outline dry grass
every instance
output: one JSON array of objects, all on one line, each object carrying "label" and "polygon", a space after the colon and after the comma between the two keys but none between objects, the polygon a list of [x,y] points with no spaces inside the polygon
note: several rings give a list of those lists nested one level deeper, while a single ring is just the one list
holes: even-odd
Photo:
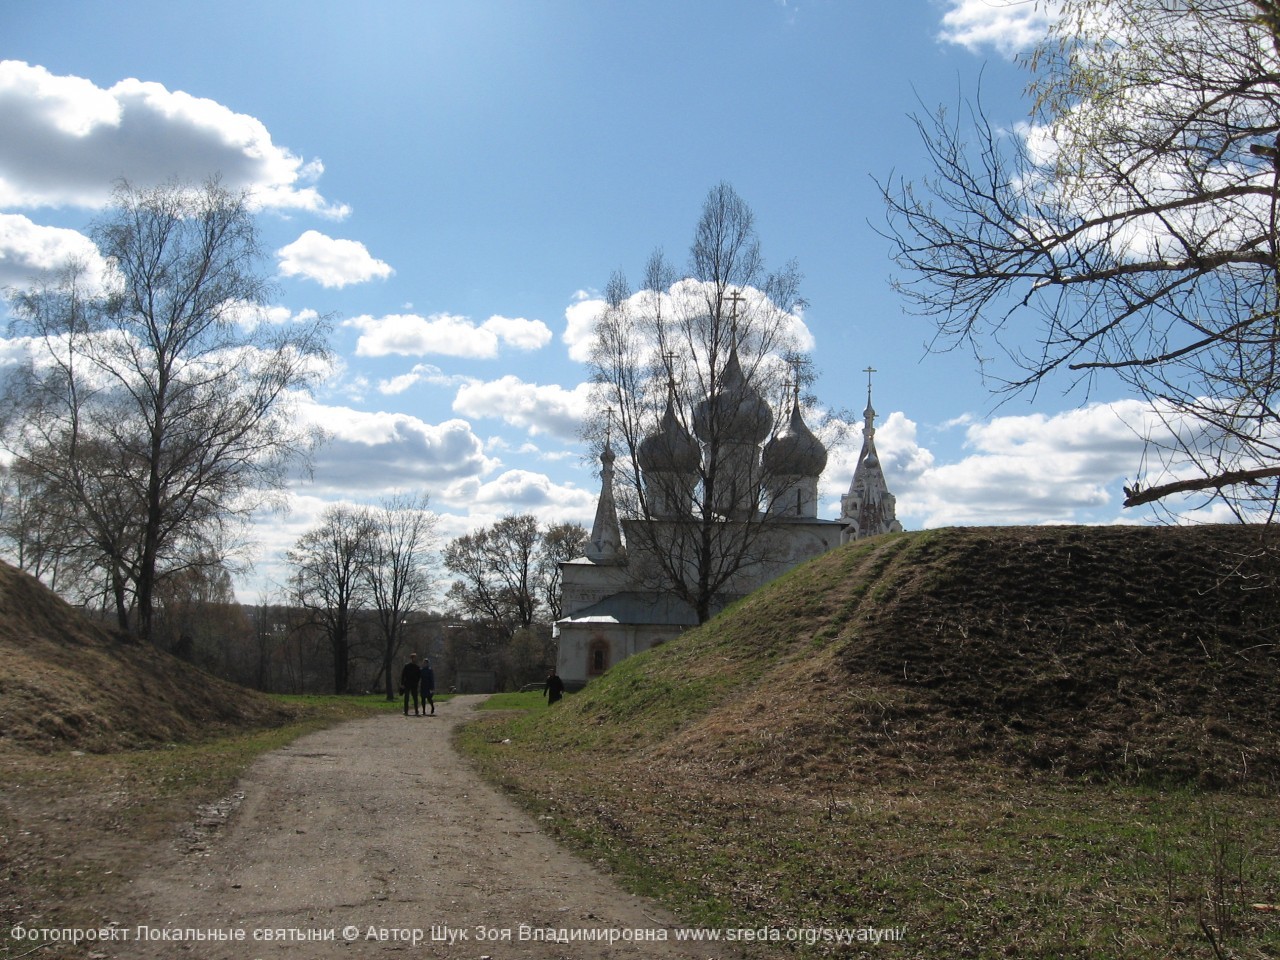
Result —
[{"label": "dry grass", "polygon": [[[1280,955],[1280,914],[1252,906],[1280,904],[1280,746],[1279,604],[1271,563],[1244,559],[1258,552],[1254,532],[1241,527],[1174,530],[1039,528],[940,531],[876,540],[832,553],[751,597],[697,632],[620,665],[586,691],[535,715],[487,717],[465,736],[488,771],[544,816],[552,828],[694,922],[717,926],[903,927],[905,940],[875,949],[893,957],[1271,957]],[[250,758],[310,726],[376,706],[333,701],[305,706],[247,693],[89,624],[28,579],[0,566],[0,956],[15,946],[4,934],[12,923],[96,921],[122,871],[142,869],[154,844],[175,841],[201,805],[221,798]]]},{"label": "dry grass", "polygon": [[[227,796],[240,772],[257,755],[304,732],[382,706],[349,698],[272,698],[236,687],[150,647],[128,642],[62,602],[30,577],[0,563],[0,958],[31,949],[8,935],[14,924],[91,926],[112,919],[102,912],[117,884],[145,867],[149,857],[176,844],[200,843],[198,820],[216,820],[214,812],[202,817],[200,809]],[[50,944],[39,951],[39,957],[84,956],[84,950]]]},{"label": "dry grass", "polygon": [[225,682],[150,646],[137,644],[90,620],[46,590],[34,579],[0,562],[0,728],[0,736],[8,746],[26,752],[53,752],[71,749],[100,753],[206,738],[227,731],[286,722],[293,714],[278,701]]},{"label": "dry grass", "polygon": [[1259,559],[1255,530],[1219,527],[1176,530],[1054,528],[941,531],[878,539],[821,558],[749,598],[698,631],[621,665],[552,712],[491,720],[465,734],[485,768],[571,840],[695,922],[716,926],[904,927],[906,940],[877,948],[890,957],[1057,957],[1274,956],[1280,953],[1279,915],[1253,908],[1280,902],[1277,721],[1280,717],[1280,611],[1270,559]]}]

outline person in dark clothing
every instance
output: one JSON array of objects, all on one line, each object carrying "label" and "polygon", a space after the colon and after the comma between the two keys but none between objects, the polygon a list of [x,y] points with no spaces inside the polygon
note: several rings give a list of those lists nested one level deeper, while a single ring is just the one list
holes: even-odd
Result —
[{"label": "person in dark clothing", "polygon": [[422,705],[425,714],[427,705],[430,704],[430,714],[434,715],[435,711],[434,702],[434,672],[430,665],[429,659],[424,658],[420,673],[420,686]]},{"label": "person in dark clothing", "polygon": [[563,682],[554,669],[552,669],[548,676],[544,685],[544,694],[548,699],[548,705],[553,704],[561,699],[564,693],[565,687]]},{"label": "person in dark clothing", "polygon": [[421,671],[417,661],[417,656],[414,652],[410,657],[410,661],[403,666],[400,683],[404,699],[403,704],[404,714],[408,716],[410,698],[412,698],[415,717],[419,715],[419,687]]}]

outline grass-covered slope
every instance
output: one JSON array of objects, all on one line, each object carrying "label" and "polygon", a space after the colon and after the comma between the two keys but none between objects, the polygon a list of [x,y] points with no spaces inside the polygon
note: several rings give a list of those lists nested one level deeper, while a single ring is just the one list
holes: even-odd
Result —
[{"label": "grass-covered slope", "polygon": [[220,680],[149,645],[133,643],[84,616],[26,574],[0,562],[0,742],[10,749],[40,752],[71,748],[95,752],[204,738],[224,730],[284,722],[291,714],[281,703]]},{"label": "grass-covered slope", "polygon": [[[900,927],[907,938],[875,949],[894,957],[1114,957],[1214,956],[1213,943],[1236,957],[1274,956],[1280,949],[1278,914],[1253,907],[1280,904],[1276,787],[1280,781],[1280,608],[1271,561],[1259,559],[1259,530],[1217,526],[1190,528],[969,528],[886,536],[833,551],[757,592],[696,631],[619,665],[553,709],[488,721],[468,730],[466,742],[485,768],[565,836],[695,922],[718,927]],[[819,942],[801,953],[840,954]]]},{"label": "grass-covered slope", "polygon": [[625,662],[575,697],[541,731],[551,742],[567,746],[582,740],[644,750],[665,764],[706,766],[727,777],[789,781],[842,779],[890,769],[926,776],[964,760],[979,759],[1074,777],[1122,777],[1205,784],[1280,784],[1280,602],[1273,561],[1257,559],[1260,532],[1243,526],[1185,528],[1075,527],[949,529],[883,537],[834,551],[754,594],[711,623],[645,656]]}]

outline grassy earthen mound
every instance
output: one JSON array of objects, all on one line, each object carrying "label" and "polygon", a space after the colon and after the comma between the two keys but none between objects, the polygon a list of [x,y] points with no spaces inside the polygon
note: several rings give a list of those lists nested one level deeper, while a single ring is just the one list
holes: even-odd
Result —
[{"label": "grassy earthen mound", "polygon": [[656,767],[766,783],[827,782],[892,775],[944,781],[958,764],[990,764],[1075,778],[1273,787],[1280,785],[1280,591],[1280,562],[1265,549],[1259,528],[1219,525],[1181,528],[1107,527],[958,528],[882,537],[831,552],[754,594],[706,626],[641,657],[626,661],[568,701],[561,716],[545,720],[551,743],[567,747],[585,737],[644,754]]},{"label": "grassy earthen mound", "polygon": [[[1280,889],[1275,792],[1280,783],[1280,654],[1276,568],[1255,528],[968,528],[893,535],[848,545],[792,571],[696,630],[622,663],[554,707],[471,725],[462,740],[485,769],[561,836],[697,924],[721,927],[901,928],[905,939],[877,948],[903,958],[1277,956],[1274,909]],[[816,943],[794,956],[846,956],[848,947]]]},{"label": "grassy earthen mound", "polygon": [[220,680],[158,649],[129,640],[83,615],[26,574],[0,562],[0,738],[9,748],[35,753],[74,748],[94,753],[204,738],[231,729],[279,723],[289,718],[287,708],[254,692]]}]

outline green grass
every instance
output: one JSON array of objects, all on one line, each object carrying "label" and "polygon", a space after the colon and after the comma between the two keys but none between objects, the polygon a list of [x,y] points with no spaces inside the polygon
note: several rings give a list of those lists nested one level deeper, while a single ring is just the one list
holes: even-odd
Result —
[{"label": "green grass", "polygon": [[545,711],[548,706],[545,695],[540,691],[526,691],[493,694],[480,705],[479,709],[487,710]]}]

